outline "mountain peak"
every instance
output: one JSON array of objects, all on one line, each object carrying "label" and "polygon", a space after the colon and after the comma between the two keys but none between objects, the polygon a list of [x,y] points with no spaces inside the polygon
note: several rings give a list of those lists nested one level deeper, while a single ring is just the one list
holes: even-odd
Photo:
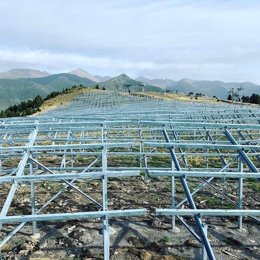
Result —
[{"label": "mountain peak", "polygon": [[73,73],[83,73],[90,74],[81,68],[78,68],[74,70],[69,73],[75,72]]},{"label": "mountain peak", "polygon": [[[135,80],[131,78],[127,75],[123,73],[117,76],[106,81],[100,83],[99,85],[104,88],[110,90],[127,91],[132,90],[130,91],[135,91],[139,92],[143,91],[143,86],[142,82]],[[149,91],[163,91],[159,88],[155,87],[148,84],[147,86],[146,84],[146,90]]]},{"label": "mountain peak", "polygon": [[123,73],[117,76],[119,78],[124,78],[131,79],[127,74]]},{"label": "mountain peak", "polygon": [[181,82],[192,85],[193,83],[194,85],[195,81],[191,79],[187,78],[184,78],[179,81]]},{"label": "mountain peak", "polygon": [[71,74],[84,78],[91,80],[95,82],[100,82],[100,80],[91,74],[81,68],[77,68],[79,69],[76,69],[72,71],[69,72],[69,74]]}]

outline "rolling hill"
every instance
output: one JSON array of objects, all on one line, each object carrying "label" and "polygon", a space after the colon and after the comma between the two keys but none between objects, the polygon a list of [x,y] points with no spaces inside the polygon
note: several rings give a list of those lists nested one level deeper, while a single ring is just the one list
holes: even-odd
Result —
[{"label": "rolling hill", "polygon": [[135,79],[135,80],[145,83],[165,89],[166,88],[174,85],[176,81],[175,81],[171,79],[151,79],[141,76],[140,76]]},{"label": "rolling hill", "polygon": [[104,76],[94,75],[95,79],[96,78],[101,82],[107,81],[108,80],[112,78],[113,77],[108,76]]},{"label": "rolling hill", "polygon": [[[253,93],[260,94],[260,85],[249,82],[242,82],[244,83],[234,82],[210,81],[200,80],[184,79],[177,81],[169,79],[150,79],[143,77],[139,77],[134,80],[125,74],[122,74],[114,78],[106,77],[94,76],[81,69],[74,70],[69,73],[65,73],[50,75],[48,73],[37,70],[27,69],[13,69],[6,72],[0,73],[0,105],[0,110],[7,108],[7,107],[33,98],[37,95],[41,95],[43,98],[52,91],[60,91],[71,86],[80,84],[93,87],[98,84],[100,88],[104,88],[108,90],[128,91],[129,89],[132,91],[141,91],[145,88],[145,91],[163,92],[165,89],[174,92],[179,91],[177,92],[187,93],[191,92],[204,94],[209,97],[216,96],[222,99],[226,99],[229,91],[232,87],[236,88],[242,85],[243,89],[241,95],[251,96]],[[1,77],[10,77],[8,78],[1,78]]]},{"label": "rolling hill", "polygon": [[241,95],[247,95],[251,96],[253,92],[259,94],[260,92],[260,86],[250,82],[243,82],[241,83],[237,82],[233,82],[211,81],[200,81],[188,79],[183,79],[179,81],[177,81],[170,87],[166,87],[167,90],[183,92],[184,93],[194,92],[195,93],[200,93],[205,94],[205,95],[210,97],[215,96],[222,99],[226,99],[228,97],[229,91],[232,87],[237,88],[241,86],[243,87],[243,90],[241,91]]},{"label": "rolling hill", "polygon": [[86,78],[93,81],[98,83],[99,82],[103,82],[108,80],[112,78],[113,77],[107,76],[105,76],[93,75],[84,70],[80,68],[77,69],[69,72],[69,74],[71,74],[76,75],[83,78]]},{"label": "rolling hill", "polygon": [[[101,87],[103,87],[108,90],[128,91],[128,88],[135,91],[142,91],[143,86],[142,82],[138,81],[135,80],[129,77],[125,74],[120,74],[119,76],[112,78],[106,81],[102,82],[98,84]],[[151,91],[160,92],[164,91],[161,88],[149,85],[150,84],[146,84],[145,89],[147,91]]]},{"label": "rolling hill", "polygon": [[80,77],[88,79],[94,82],[99,82],[103,81],[101,80],[97,77],[92,75],[86,71],[80,68],[77,69],[69,72],[69,74],[75,75]]},{"label": "rolling hill", "polygon": [[[0,111],[10,106],[33,98],[38,95],[42,96],[43,98],[53,91],[60,91],[71,86],[76,85],[90,86],[94,87],[97,83],[89,79],[68,73],[64,73],[60,74],[56,74],[45,77],[35,78],[6,79],[0,79],[0,90],[1,94],[0,99]],[[101,89],[104,87],[108,90],[128,91],[128,87],[133,91],[142,91],[143,86],[141,82],[132,79],[124,74],[118,76],[103,82],[98,83]],[[145,89],[147,91],[151,91],[162,92],[162,89],[146,84]]]},{"label": "rolling hill", "polygon": [[241,92],[241,95],[250,96],[254,93],[260,94],[260,85],[255,84],[250,82],[230,82],[216,81],[198,80],[194,80],[186,78],[182,79],[183,80],[176,81],[169,79],[149,79],[145,77],[137,77],[136,80],[156,86],[163,88],[161,89],[169,90],[174,92],[179,91],[177,92],[187,93],[191,92],[196,93],[200,93],[204,94],[209,97],[216,96],[223,99],[226,99],[229,93],[228,92],[233,86],[235,89],[241,86],[244,88]]},{"label": "rolling hill", "polygon": [[51,75],[47,72],[38,70],[28,69],[11,69],[11,70],[4,72],[0,73],[0,79],[13,79],[28,78],[32,78],[45,77]]},{"label": "rolling hill", "polygon": [[26,100],[31,99],[38,95],[44,97],[48,94],[53,91],[60,91],[64,89],[72,86],[81,84],[85,86],[89,86],[96,83],[90,80],[66,73],[62,73],[40,78],[13,79],[0,79],[0,94],[1,92],[0,101],[0,110],[4,109],[11,105],[13,105]]}]

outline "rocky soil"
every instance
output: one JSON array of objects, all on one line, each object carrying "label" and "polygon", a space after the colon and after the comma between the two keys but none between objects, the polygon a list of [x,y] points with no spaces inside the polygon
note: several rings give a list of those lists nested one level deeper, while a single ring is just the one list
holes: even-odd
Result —
[{"label": "rocky soil", "polygon": [[[149,208],[149,215],[142,217],[138,217],[110,219],[110,243],[111,259],[139,259],[150,260],[163,259],[167,260],[184,259],[201,259],[201,246],[178,220],[177,228],[172,232],[169,218],[155,216],[155,208],[170,208],[170,181],[167,177],[163,179],[145,180],[140,177],[109,180],[108,189],[108,203],[109,209]],[[103,259],[102,236],[102,222],[99,218],[94,220],[38,223],[37,233],[33,236],[31,225],[27,225],[6,244],[2,247],[2,259],[27,259],[42,260],[53,259],[57,260],[66,259]],[[249,218],[244,218],[243,229],[237,229],[237,218],[210,218],[202,219],[208,226],[208,236],[217,259],[260,259],[260,224]],[[214,181],[215,189],[208,186],[194,197],[198,208],[235,208],[231,201],[237,200],[237,182]],[[44,213],[70,212],[96,210],[96,206],[71,190],[67,190],[64,194],[53,202]],[[18,190],[9,214],[30,214],[30,186],[22,185]],[[244,201],[244,207],[251,209],[260,209],[260,190],[257,182],[245,182]],[[62,184],[51,184],[42,182],[36,185],[36,203],[38,209],[52,195],[58,192]],[[82,181],[77,183],[79,187],[97,200],[101,202],[101,181]],[[180,184],[177,180],[176,199],[179,202],[185,197]],[[9,225],[4,225],[0,232],[1,240],[15,226]],[[0,199],[2,204],[7,186],[2,186]],[[189,217],[184,219],[196,230],[193,219]],[[191,182],[189,187],[194,188],[199,184],[199,180]],[[223,200],[221,192],[226,194],[231,200]],[[182,207],[188,207],[185,203]]]}]

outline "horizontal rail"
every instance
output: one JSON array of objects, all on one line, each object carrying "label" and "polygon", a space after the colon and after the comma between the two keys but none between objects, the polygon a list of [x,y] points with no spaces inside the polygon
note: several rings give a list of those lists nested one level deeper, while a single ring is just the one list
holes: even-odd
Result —
[{"label": "horizontal rail", "polygon": [[180,171],[154,170],[148,170],[148,175],[152,177],[166,176],[170,176],[181,177],[179,176],[186,177],[210,177],[229,178],[260,178],[260,173],[244,172],[220,172],[200,171]]},{"label": "horizontal rail", "polygon": [[[92,125],[90,126],[96,125],[101,127],[105,125],[107,126],[121,124],[136,124],[154,126],[169,126],[190,128],[210,128],[223,129],[228,127],[228,129],[237,129],[256,130],[260,130],[260,124],[235,124],[231,122],[225,123],[219,122],[221,123],[216,123],[198,122],[197,118],[193,120],[182,121],[174,120],[170,121],[150,120],[138,120],[134,119],[124,120],[107,120],[91,121],[69,122],[71,121],[65,122],[50,121],[46,122],[39,122],[39,129],[45,128],[56,127],[62,129],[63,125],[65,127],[71,126],[69,127],[78,127],[76,128]],[[20,122],[19,127],[20,129],[23,128],[33,127],[35,125],[32,123],[27,123]],[[11,129],[17,126],[14,124],[5,124],[0,125],[0,130],[8,127]],[[257,121],[257,118],[252,118],[252,120]]]},{"label": "horizontal rail", "polygon": [[185,148],[204,149],[220,149],[239,150],[251,150],[260,151],[260,146],[254,145],[238,145],[212,144],[199,144],[195,142],[189,142],[185,143],[173,142],[169,143],[161,142],[144,142],[144,146],[145,145],[152,147],[158,147],[163,148],[161,147],[168,148],[172,147],[179,148]]},{"label": "horizontal rail", "polygon": [[202,216],[250,216],[260,216],[260,210],[255,210],[231,209],[224,210],[222,209],[156,209],[156,213],[157,215],[166,216],[170,216],[174,215],[179,216],[191,216],[198,215],[198,214]]},{"label": "horizontal rail", "polygon": [[79,149],[88,149],[101,148],[105,147],[108,148],[112,148],[127,147],[132,146],[136,143],[132,142],[126,142],[124,143],[103,143],[83,144],[76,144],[56,145],[45,145],[25,146],[16,146],[4,147],[0,147],[0,152],[11,151],[25,151],[23,150],[30,151],[49,151],[54,150]]},{"label": "horizontal rail", "polygon": [[60,221],[67,220],[84,219],[99,218],[107,216],[110,218],[115,217],[127,217],[138,216],[143,215],[147,213],[147,209],[131,209],[127,210],[122,210],[100,211],[86,212],[68,213],[64,213],[46,214],[32,215],[14,216],[0,217],[0,224],[17,223],[25,222],[42,221]]},{"label": "horizontal rail", "polygon": [[0,177],[0,183],[7,182],[14,182],[12,181],[21,182],[34,181],[59,180],[81,179],[99,179],[103,177],[103,176],[112,177],[121,177],[138,176],[140,175],[140,171],[107,171],[105,172],[98,172],[78,173],[66,173],[66,172],[62,174],[49,174],[33,175],[13,176],[8,176]]}]

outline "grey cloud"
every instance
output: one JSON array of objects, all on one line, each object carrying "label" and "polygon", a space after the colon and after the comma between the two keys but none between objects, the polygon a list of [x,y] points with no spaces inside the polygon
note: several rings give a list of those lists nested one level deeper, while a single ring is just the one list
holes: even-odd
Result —
[{"label": "grey cloud", "polygon": [[107,1],[52,1],[26,0],[22,1],[14,0],[2,0],[0,4],[0,68],[23,67],[34,66],[38,68],[54,71],[62,71],[81,66],[92,73],[114,74],[124,72],[134,75],[144,74],[153,77],[167,77],[176,79],[184,77],[227,80],[252,80],[260,82],[255,66],[259,66],[259,55],[260,37],[258,33],[260,26],[260,3],[256,1],[209,1],[174,1],[166,0],[162,1],[134,0],[117,1],[113,0]]}]

